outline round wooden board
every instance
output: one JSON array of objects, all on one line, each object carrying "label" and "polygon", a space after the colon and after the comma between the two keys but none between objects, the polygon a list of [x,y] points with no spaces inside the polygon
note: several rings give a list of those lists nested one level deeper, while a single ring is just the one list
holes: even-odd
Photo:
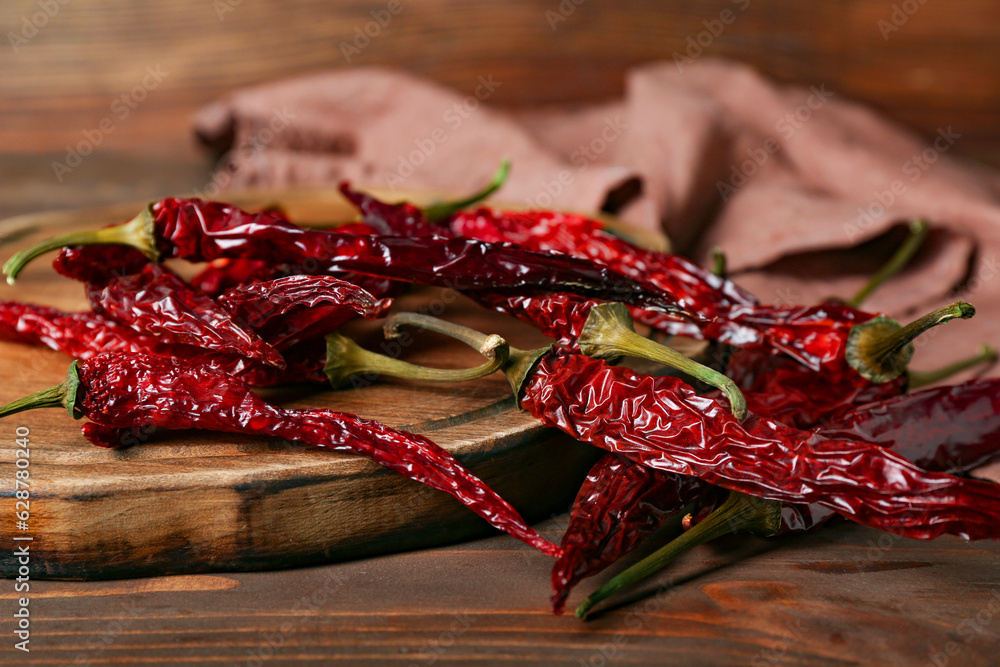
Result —
[{"label": "round wooden board", "polygon": [[[361,457],[333,453],[294,443],[203,432],[154,432],[140,445],[118,452],[93,447],[79,434],[79,425],[60,410],[39,410],[11,416],[0,423],[0,495],[3,503],[2,540],[11,546],[13,536],[31,537],[33,578],[100,579],[188,572],[248,570],[295,566],[460,541],[491,532],[489,525],[449,496],[405,479]],[[516,407],[504,376],[498,375],[458,385],[418,385],[386,381],[337,392],[302,386],[268,390],[268,397],[288,407],[325,407],[354,413],[432,437],[533,521],[566,509],[597,451],[547,429]],[[428,288],[399,300],[394,310],[428,309],[431,313],[507,337],[514,345],[528,347],[548,342],[530,327],[483,310],[450,290]],[[0,225],[2,257],[54,233],[125,221],[141,208],[142,202],[97,209],[20,216]],[[59,352],[0,342],[0,404],[60,382],[70,360]],[[29,265],[14,286],[0,286],[0,299],[42,303],[70,310],[87,308],[82,286],[59,276],[51,268],[49,256]],[[247,209],[280,203],[295,220],[310,223],[348,220],[354,213],[335,190],[246,194],[228,198]],[[477,353],[431,333],[415,333],[404,358],[446,368],[481,364]],[[18,530],[14,521],[16,434],[20,427],[30,430],[30,517],[27,530]],[[383,344],[379,323],[353,323],[349,331],[371,350]],[[0,575],[15,577],[18,565],[12,549],[0,553]],[[512,547],[528,549],[511,538]]]}]

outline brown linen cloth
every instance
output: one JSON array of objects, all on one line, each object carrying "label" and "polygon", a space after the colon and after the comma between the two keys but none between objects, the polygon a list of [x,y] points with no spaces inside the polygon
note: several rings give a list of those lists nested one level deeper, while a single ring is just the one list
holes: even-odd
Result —
[{"label": "brown linen cloth", "polygon": [[469,97],[398,71],[373,68],[344,69],[256,87],[236,93],[202,110],[194,121],[198,137],[208,146],[224,151],[221,187],[333,184],[346,178],[361,186],[468,193],[485,183],[505,156],[512,160],[512,174],[497,200],[543,207],[614,211],[635,225],[667,232],[679,250],[701,260],[713,245],[725,250],[733,277],[768,303],[813,303],[824,297],[851,295],[891,255],[909,218],[927,218],[934,230],[916,260],[866,302],[866,307],[904,320],[949,301],[966,298],[980,309],[975,319],[947,325],[922,341],[913,367],[933,368],[972,354],[982,342],[997,342],[996,324],[1000,318],[1000,175],[953,159],[950,151],[963,140],[960,128],[943,127],[928,144],[859,104],[845,100],[819,83],[809,87],[780,87],[742,64],[706,59],[680,67],[671,62],[653,63],[628,72],[624,98],[582,108],[507,112],[489,106],[488,99],[498,87],[513,84],[484,75]]}]

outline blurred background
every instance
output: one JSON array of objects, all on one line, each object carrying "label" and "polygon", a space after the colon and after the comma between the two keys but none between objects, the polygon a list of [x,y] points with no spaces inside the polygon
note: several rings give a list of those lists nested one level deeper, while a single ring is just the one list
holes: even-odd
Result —
[{"label": "blurred background", "polygon": [[[0,216],[44,207],[57,208],[176,192],[204,180],[210,159],[196,149],[189,126],[192,112],[233,89],[297,74],[358,65],[386,65],[405,69],[470,94],[485,70],[504,82],[490,103],[510,108],[598,100],[621,96],[624,71],[632,65],[699,49],[706,55],[742,60],[780,82],[821,83],[844,97],[862,100],[929,138],[943,125],[951,125],[964,137],[955,153],[1000,166],[1000,38],[1000,4],[983,0],[957,0],[947,3],[918,0],[842,0],[804,3],[791,0],[639,0],[622,4],[595,0],[405,0],[333,3],[327,0],[91,0],[5,0],[0,6],[0,179]],[[73,171],[54,189],[51,162],[64,156],[88,128],[95,128],[116,103],[152,71],[162,79],[114,130],[104,135],[86,169]],[[740,16],[702,48],[693,39],[726,9]],[[379,16],[392,16],[375,30],[368,24]],[[374,36],[365,41],[365,25]]]}]

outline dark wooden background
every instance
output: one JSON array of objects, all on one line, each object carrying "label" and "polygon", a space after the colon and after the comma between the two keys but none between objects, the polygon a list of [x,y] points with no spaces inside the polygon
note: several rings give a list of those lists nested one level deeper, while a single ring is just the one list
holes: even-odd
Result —
[{"label": "dark wooden background", "polygon": [[[14,652],[14,583],[0,581],[0,663],[45,664],[393,664],[714,664],[718,665],[995,664],[1000,622],[1000,546],[946,538],[928,543],[897,539],[847,524],[807,536],[776,541],[731,540],[696,550],[645,588],[651,596],[585,624],[547,614],[548,561],[504,537],[431,550],[280,572],[198,575],[104,582],[32,582],[32,653]],[[469,92],[480,75],[492,73],[505,82],[493,100],[509,107],[600,99],[618,94],[627,66],[682,51],[725,8],[747,7],[704,52],[748,61],[779,80],[819,85],[864,100],[928,136],[947,124],[971,139],[959,148],[968,156],[1000,166],[1000,4],[985,1],[851,0],[816,2],[745,0],[601,2],[563,0],[562,7],[576,7],[551,29],[546,12],[560,12],[560,1],[401,0],[402,9],[350,63],[400,66]],[[177,194],[205,184],[210,168],[189,137],[189,116],[200,105],[238,87],[291,74],[348,65],[340,48],[388,2],[332,2],[321,0],[67,0],[3,0],[0,11],[0,215]],[[58,183],[50,164],[106,117],[114,100],[140,82],[149,66],[167,76],[74,173]],[[59,8],[25,44],[9,41],[46,6]],[[893,22],[893,5],[917,11],[884,39],[878,21]],[[556,540],[567,519],[561,514],[540,526]]]},{"label": "dark wooden background", "polygon": [[341,49],[389,2],[331,2],[327,0],[176,0],[169,2],[134,0],[41,0],[59,8],[25,44],[11,45],[9,33],[20,35],[26,18],[41,23],[39,0],[5,0],[0,5],[0,86],[0,148],[21,152],[60,151],[106,115],[114,99],[140,82],[148,65],[168,74],[137,111],[110,133],[100,150],[144,147],[173,151],[187,135],[188,114],[200,105],[238,87],[305,71],[364,64],[400,66],[471,93],[479,76],[490,72],[505,83],[491,100],[505,106],[601,99],[620,94],[623,70],[630,65],[683,52],[725,9],[737,16],[704,50],[704,56],[730,57],[750,62],[778,80],[825,84],[842,95],[867,101],[929,136],[941,125],[953,125],[964,135],[963,150],[990,156],[1000,143],[1000,4],[986,0],[829,0],[811,3],[794,0],[640,0],[623,3],[594,0],[398,0],[401,9],[349,63]]}]

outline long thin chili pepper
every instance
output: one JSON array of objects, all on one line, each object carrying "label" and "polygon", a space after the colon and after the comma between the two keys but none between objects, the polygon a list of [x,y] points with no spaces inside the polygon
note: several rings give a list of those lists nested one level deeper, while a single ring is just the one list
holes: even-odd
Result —
[{"label": "long thin chili pepper", "polygon": [[89,300],[94,311],[137,330],[155,335],[169,335],[174,341],[240,356],[280,368],[286,365],[280,353],[252,330],[237,323],[226,309],[209,297],[194,290],[184,280],[154,264],[147,264],[140,273],[113,279],[102,288],[89,290]]},{"label": "long thin chili pepper", "polygon": [[237,373],[252,365],[246,358],[218,353],[193,346],[176,343],[169,339],[141,333],[96,314],[88,312],[69,313],[47,306],[6,301],[0,303],[0,339],[27,344],[42,345],[79,359],[88,359],[103,352],[144,352],[179,358],[190,358],[197,363],[212,365],[228,372]]},{"label": "long thin chili pepper", "polygon": [[[437,235],[442,229],[434,226],[431,221],[444,219],[461,209],[484,199],[501,187],[509,172],[510,164],[505,160],[492,180],[484,189],[460,200],[434,204],[422,210],[408,203],[388,204],[359,191],[352,190],[345,181],[339,187],[344,196],[358,208],[362,215],[362,222],[329,227],[328,231],[365,235],[378,234],[409,236]],[[272,264],[264,261],[220,258],[215,260],[192,280],[192,284],[208,294],[215,295],[253,280],[267,280],[292,275],[292,267]],[[378,296],[389,296],[392,292],[389,282],[369,276],[342,276]],[[306,271],[309,267],[295,267]],[[288,216],[280,216],[287,221]]]},{"label": "long thin chili pepper", "polygon": [[561,549],[535,533],[509,504],[458,463],[451,455],[423,436],[392,429],[376,421],[362,419],[354,415],[319,409],[292,410],[275,407],[258,398],[242,381],[209,368],[190,366],[160,356],[110,353],[72,364],[66,382],[0,408],[0,417],[35,408],[62,407],[106,427],[125,428],[138,425],[170,429],[199,429],[283,438],[333,450],[357,452],[405,476],[452,495],[497,528],[552,556],[558,556]]},{"label": "long thin chili pepper", "polygon": [[696,478],[658,471],[638,464],[623,456],[608,453],[593,466],[576,497],[570,515],[570,520],[561,544],[563,554],[554,565],[551,573],[552,589],[552,611],[557,614],[561,613],[571,589],[582,579],[598,573],[634,549],[644,538],[685,507],[702,499],[713,491],[713,487]]},{"label": "long thin chili pepper", "polygon": [[0,302],[0,340],[32,345],[41,345],[78,359],[85,360],[105,352],[147,353],[207,366],[238,376],[252,386],[268,386],[298,382],[327,384],[327,377],[324,373],[326,346],[324,339],[303,342],[285,351],[286,368],[282,369],[249,361],[245,357],[226,354],[195,346],[172,342],[168,337],[145,334],[91,312],[65,312],[51,307],[15,302]]},{"label": "long thin chili pepper", "polygon": [[338,329],[341,325],[359,315],[367,319],[375,319],[382,316],[392,304],[391,299],[377,299],[360,287],[331,276],[296,275],[265,282],[255,282],[230,289],[218,298],[218,303],[240,322],[245,324],[277,350],[283,350],[303,341],[315,338],[321,338]]},{"label": "long thin chili pepper", "polygon": [[[941,387],[896,397],[857,408],[838,422],[814,428],[812,434],[831,440],[851,440],[872,443],[892,450],[922,469],[938,472],[964,473],[1000,457],[1000,380],[992,379],[969,382],[951,387]],[[663,485],[669,493],[677,484],[674,477],[662,472],[660,477],[651,477],[652,471],[642,471],[642,478],[650,482],[644,487],[646,502],[630,504],[627,509],[630,525],[642,527],[635,541],[659,527],[671,510],[676,513],[682,507],[668,498],[666,503],[657,505],[658,485]],[[820,505],[783,504],[781,508],[781,524],[776,533],[800,532],[815,529],[837,514],[834,510]],[[563,544],[564,554],[556,566],[573,555],[568,544],[594,545],[609,528],[594,522],[575,525],[572,520]],[[614,506],[627,501],[624,494],[618,494],[615,483],[608,481],[602,502]],[[610,594],[638,581],[636,571],[604,592]],[[675,544],[671,550],[660,555],[657,561],[661,567],[680,553]],[[607,595],[594,594],[584,611]],[[681,544],[692,547],[700,541],[688,536]],[[730,517],[730,529],[735,530],[743,527]],[[743,518],[757,520],[751,511]],[[758,511],[772,511],[758,505]],[[570,540],[569,531],[577,531]],[[621,474],[629,476],[629,468]]]},{"label": "long thin chili pepper", "polygon": [[[1000,380],[987,380],[928,390],[875,403],[856,409],[841,422],[816,428],[812,432],[822,439],[836,441],[855,440],[876,444],[894,451],[921,468],[931,471],[963,473],[1000,456]],[[767,520],[769,527],[764,536],[813,530],[837,515],[834,509],[820,504],[762,504],[752,497],[733,494],[728,503],[714,512],[715,519],[670,543],[635,566],[621,573],[590,596],[577,610],[577,616],[583,619],[594,605],[658,571],[683,552],[726,533],[759,526]],[[639,508],[635,520],[653,519],[657,516],[647,508]],[[775,523],[774,518],[780,508],[780,520]]]},{"label": "long thin chili pepper", "polygon": [[62,249],[54,264],[59,273],[87,283],[87,297],[94,312],[139,331],[157,336],[166,336],[173,341],[246,358],[282,368],[286,363],[280,353],[262,340],[255,332],[237,324],[229,313],[210,297],[198,291],[174,273],[148,260],[135,250],[127,249],[115,257],[113,247],[86,246]]},{"label": "long thin chili pepper", "polygon": [[[910,537],[929,539],[948,532],[970,539],[1000,538],[1000,485],[925,471],[892,452],[873,444],[847,440],[814,439],[811,434],[777,422],[752,416],[742,424],[712,398],[700,396],[677,378],[644,376],[587,356],[550,348],[528,351],[511,349],[505,371],[524,408],[547,425],[559,428],[576,438],[659,470],[696,476],[714,485],[766,499],[789,503],[819,503],[857,522]],[[391,317],[387,329],[415,321],[404,315]],[[460,328],[441,322],[435,329],[446,333]]]},{"label": "long thin chili pepper", "polygon": [[685,258],[676,255],[643,249],[605,231],[601,223],[581,215],[549,211],[501,211],[489,208],[481,208],[474,211],[460,211],[447,221],[449,230],[458,236],[496,243],[507,242],[538,251],[553,251],[597,261],[623,274],[655,285],[669,295],[684,309],[697,310],[708,304],[717,305],[737,304],[757,305],[756,298],[729,281],[714,275]]},{"label": "long thin chili pepper", "polygon": [[120,244],[139,249],[155,260],[173,257],[195,262],[210,261],[221,257],[264,260],[272,264],[318,262],[328,271],[349,271],[420,284],[442,285],[462,289],[516,290],[530,292],[569,291],[670,312],[683,312],[671,299],[649,284],[638,282],[595,263],[562,255],[546,255],[507,245],[490,244],[471,240],[434,237],[415,238],[363,236],[299,228],[267,213],[250,214],[230,205],[198,200],[166,199],[156,203],[125,225],[88,232],[76,232],[43,242],[16,255],[4,266],[10,282],[28,261],[49,250],[68,245]]}]

